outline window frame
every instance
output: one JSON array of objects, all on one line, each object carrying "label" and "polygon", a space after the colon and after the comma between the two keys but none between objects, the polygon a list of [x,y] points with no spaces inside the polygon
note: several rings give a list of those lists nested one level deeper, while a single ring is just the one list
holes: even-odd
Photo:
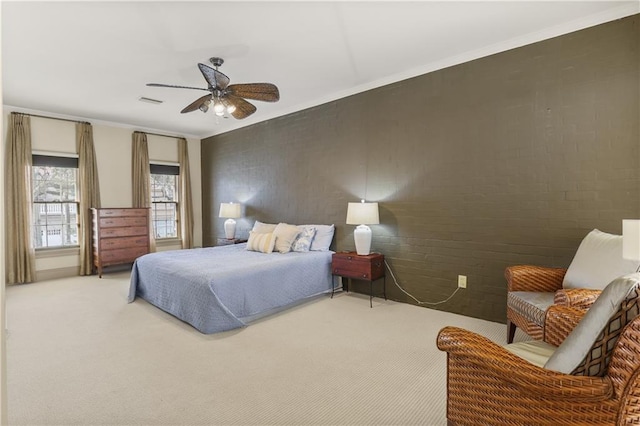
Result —
[{"label": "window frame", "polygon": [[[80,236],[79,207],[80,200],[78,176],[79,162],[79,157],[75,154],[64,154],[60,153],[50,154],[45,154],[34,152],[32,154],[32,169],[31,173],[32,183],[31,217],[32,237],[33,248],[37,252],[43,251],[77,249],[80,247]],[[75,169],[75,187],[74,201],[67,200],[53,201],[48,201],[36,200],[36,167],[47,167]],[[69,213],[70,217],[75,215],[75,228],[76,244],[67,244],[53,245],[49,245],[49,229],[55,226],[48,223],[38,225],[36,222],[37,211],[42,211],[43,207],[47,213],[43,214],[46,222],[49,218],[49,214],[50,206],[58,205],[61,213],[65,205],[69,205],[73,206],[75,211]],[[37,232],[41,232],[42,228],[46,232],[45,238],[41,239],[46,245],[37,246]],[[62,228],[66,226],[73,227],[72,222],[64,223],[60,222],[60,231],[62,236]]]},{"label": "window frame", "polygon": [[[179,198],[180,184],[179,178],[180,170],[180,166],[176,163],[166,163],[157,161],[150,163],[150,198],[151,222],[152,230],[155,240],[159,242],[177,240],[181,240],[180,213],[180,196]],[[175,236],[158,237],[156,224],[162,221],[156,220],[156,205],[166,205],[172,203],[175,207],[175,213],[173,222],[175,227]],[[153,175],[159,175],[166,176],[168,175],[175,176],[174,201],[154,201],[153,192],[154,188]],[[170,221],[164,220],[165,223]]]}]

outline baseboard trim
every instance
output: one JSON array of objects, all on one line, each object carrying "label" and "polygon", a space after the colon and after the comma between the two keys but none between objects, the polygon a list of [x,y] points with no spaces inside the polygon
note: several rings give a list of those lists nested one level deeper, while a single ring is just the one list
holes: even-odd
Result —
[{"label": "baseboard trim", "polygon": [[36,271],[36,281],[43,281],[56,279],[63,278],[67,278],[77,276],[80,274],[80,269],[78,265],[70,267],[51,269]]}]

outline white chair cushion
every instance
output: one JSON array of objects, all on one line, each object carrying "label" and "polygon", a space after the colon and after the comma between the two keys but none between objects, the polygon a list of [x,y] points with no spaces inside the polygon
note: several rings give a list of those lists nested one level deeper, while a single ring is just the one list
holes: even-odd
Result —
[{"label": "white chair cushion", "polygon": [[519,342],[503,346],[508,351],[518,356],[539,367],[543,367],[547,361],[553,354],[557,347],[554,346],[543,341],[527,341],[523,342]]},{"label": "white chair cushion", "polygon": [[546,311],[553,303],[555,294],[552,292],[531,292],[518,291],[514,292],[508,292],[507,299],[507,306],[514,311],[541,327],[544,327]]},{"label": "white chair cushion", "polygon": [[568,269],[563,281],[563,288],[575,288],[602,289],[617,277],[635,272],[638,266],[638,262],[622,258],[622,236],[610,234],[594,229],[582,241]]},{"label": "white chair cushion", "polygon": [[[605,357],[613,349],[611,342],[603,332],[609,323],[614,319],[613,330],[618,336],[625,324],[632,319],[625,311],[621,317],[615,318],[615,314],[630,307],[622,305],[627,297],[633,296],[637,292],[640,281],[640,273],[633,273],[616,279],[607,286],[571,333],[566,338],[545,364],[544,368],[567,374],[578,374],[574,372],[593,350],[599,352],[601,357]],[[585,372],[585,375],[601,375],[605,373],[600,369],[596,371]],[[637,312],[637,298],[633,303]]]}]

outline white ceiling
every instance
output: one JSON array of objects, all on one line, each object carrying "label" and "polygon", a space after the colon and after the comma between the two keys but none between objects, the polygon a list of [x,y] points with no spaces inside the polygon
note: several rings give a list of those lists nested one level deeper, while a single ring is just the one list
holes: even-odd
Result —
[{"label": "white ceiling", "polygon": [[[2,66],[3,104],[7,109],[128,126],[138,129],[203,138],[276,117],[406,78],[640,12],[638,1],[517,1],[307,2],[213,2],[12,2],[2,1]],[[180,115],[181,109],[204,94],[200,91],[146,87],[151,82],[207,88],[197,64],[206,63],[211,56],[222,56],[226,63],[219,69],[229,76],[232,83],[271,82],[279,87],[281,100],[274,104],[254,101],[258,111],[246,120],[222,119],[198,111]],[[138,101],[141,96],[162,100],[163,104],[155,105]]]}]

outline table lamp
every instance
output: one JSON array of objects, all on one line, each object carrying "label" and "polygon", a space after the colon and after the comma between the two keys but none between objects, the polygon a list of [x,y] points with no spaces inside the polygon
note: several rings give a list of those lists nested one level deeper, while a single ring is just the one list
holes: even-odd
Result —
[{"label": "table lamp", "polygon": [[379,218],[378,203],[368,203],[363,200],[359,203],[353,202],[349,202],[348,205],[346,224],[354,225],[358,225],[354,231],[354,238],[357,255],[366,255],[370,254],[372,234],[368,224],[379,224]]},{"label": "table lamp", "polygon": [[233,239],[235,235],[236,221],[233,219],[241,217],[241,205],[237,203],[221,203],[220,206],[219,217],[228,219],[224,222],[225,235],[227,239]]}]

